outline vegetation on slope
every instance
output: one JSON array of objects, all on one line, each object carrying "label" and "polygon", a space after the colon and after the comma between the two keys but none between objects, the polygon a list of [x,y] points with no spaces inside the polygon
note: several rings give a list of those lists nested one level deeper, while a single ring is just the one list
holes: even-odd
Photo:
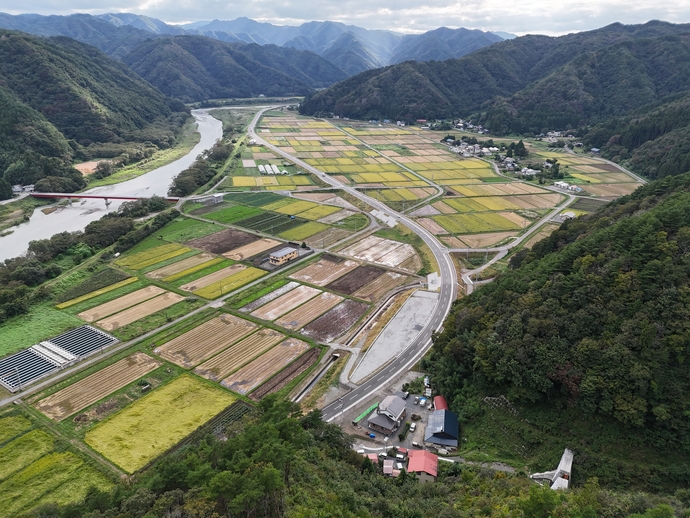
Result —
[{"label": "vegetation on slope", "polygon": [[[585,476],[617,474],[612,483],[660,486],[686,484],[690,454],[690,373],[688,361],[690,328],[687,311],[690,288],[690,173],[653,182],[589,215],[564,224],[560,229],[528,251],[518,252],[511,261],[512,270],[455,305],[435,343],[428,367],[438,387],[468,424],[483,414],[483,396],[504,396],[527,416],[533,437],[523,439],[535,446],[548,441],[538,433],[556,435],[560,447],[568,446],[580,451],[579,472]],[[655,452],[645,463],[625,465],[644,449]],[[607,455],[614,448],[622,455],[617,460]],[[624,442],[624,452],[615,446]]]},{"label": "vegetation on slope", "polygon": [[211,435],[161,460],[150,470],[137,476],[130,485],[112,493],[92,490],[82,503],[60,507],[48,505],[34,511],[31,515],[45,518],[86,516],[93,518],[108,516],[123,518],[179,516],[184,517],[392,517],[422,517],[457,518],[467,516],[540,517],[549,516],[588,517],[671,517],[684,511],[688,503],[687,492],[680,491],[676,498],[661,498],[641,493],[619,494],[604,490],[593,480],[571,492],[558,492],[539,486],[524,476],[512,476],[454,463],[439,463],[439,480],[433,484],[419,484],[414,476],[403,472],[398,479],[383,477],[381,468],[350,448],[351,440],[336,426],[323,423],[317,410],[303,417],[296,405],[269,396],[261,402],[255,417],[230,425],[225,440],[220,441]]},{"label": "vegetation on slope", "polygon": [[174,143],[175,134],[189,116],[181,103],[169,99],[125,67],[94,48],[64,37],[45,39],[0,29],[0,105],[4,115],[0,127],[0,171],[10,183],[32,184],[46,177],[46,188],[65,192],[83,187],[84,183],[80,173],[70,167],[72,159],[99,156],[105,147],[112,145],[121,153],[124,142],[138,142],[153,147],[166,148]]},{"label": "vegetation on slope", "polygon": [[327,86],[347,76],[342,71],[324,59],[311,52],[273,46],[260,46],[255,44],[227,43],[200,36],[178,36],[150,40],[143,43],[123,58],[124,62],[140,75],[168,95],[190,102],[213,98],[248,97],[264,94],[268,96],[291,95],[304,95],[312,92],[313,88]]}]

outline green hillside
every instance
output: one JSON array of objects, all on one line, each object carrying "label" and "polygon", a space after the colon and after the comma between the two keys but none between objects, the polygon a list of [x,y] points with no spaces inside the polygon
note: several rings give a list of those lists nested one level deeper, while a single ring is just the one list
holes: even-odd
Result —
[{"label": "green hillside", "polygon": [[[502,440],[498,432],[492,446],[516,456],[515,444],[526,462],[569,446],[576,451],[579,476],[606,478],[613,487],[679,487],[686,484],[690,468],[690,363],[690,321],[687,314],[690,289],[690,173],[653,182],[589,215],[567,223],[529,251],[518,252],[510,262],[513,269],[471,295],[456,302],[446,322],[444,332],[436,338],[431,359],[423,367],[432,373],[438,390],[445,395],[470,430],[486,429],[488,417],[499,421],[492,428],[511,430]],[[518,413],[495,416],[485,397],[506,397]]]},{"label": "green hillside", "polygon": [[310,94],[316,88],[327,86],[346,77],[345,73],[324,59],[310,52],[280,47],[238,43],[231,44],[199,36],[179,36],[149,40],[143,43],[123,58],[123,62],[166,94],[190,102],[205,100],[212,98],[249,97],[261,94],[269,96]]},{"label": "green hillside", "polygon": [[[95,149],[112,143],[120,145],[127,142],[150,142],[151,146],[168,147],[174,142],[175,133],[188,116],[183,105],[166,98],[163,94],[118,62],[94,48],[64,37],[46,39],[0,29],[0,103],[3,115],[0,126],[0,171],[10,183],[34,183],[45,176],[70,177],[70,181],[56,187],[69,191],[84,185],[80,175],[69,167],[73,159],[92,156]],[[174,113],[170,106],[183,112]]]},{"label": "green hillside", "polygon": [[687,56],[687,26],[658,22],[650,22],[643,25],[614,24],[597,30],[558,37],[526,36],[497,43],[458,59],[428,63],[408,62],[360,74],[315,94],[301,105],[301,112],[307,114],[330,112],[353,118],[385,117],[393,119],[441,118],[473,115],[495,133],[541,130],[545,126],[572,124],[576,126],[595,116],[620,114],[687,87],[685,64]]}]

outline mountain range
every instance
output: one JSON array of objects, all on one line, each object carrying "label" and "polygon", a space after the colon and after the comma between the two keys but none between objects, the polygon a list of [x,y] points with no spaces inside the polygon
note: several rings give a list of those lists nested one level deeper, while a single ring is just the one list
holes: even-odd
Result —
[{"label": "mountain range", "polygon": [[242,43],[269,44],[312,52],[326,59],[349,75],[375,68],[408,60],[441,60],[464,55],[512,36],[505,33],[497,34],[477,30],[440,28],[423,34],[405,34],[384,30],[371,30],[335,22],[310,22],[297,26],[280,26],[244,18],[228,21],[197,22],[181,26],[172,26],[154,18],[127,13],[114,13],[95,16],[80,14],[68,16],[45,16],[30,14],[13,16],[0,12],[0,27],[46,36],[63,35],[88,43],[119,59],[147,39],[165,36],[193,35],[204,36],[226,42]]}]

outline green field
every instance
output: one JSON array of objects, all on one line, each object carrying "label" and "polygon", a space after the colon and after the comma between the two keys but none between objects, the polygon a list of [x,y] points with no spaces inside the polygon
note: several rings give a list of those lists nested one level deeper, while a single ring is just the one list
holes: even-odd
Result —
[{"label": "green field", "polygon": [[474,233],[507,230],[518,230],[522,227],[497,214],[491,213],[483,213],[479,215],[475,214],[456,214],[433,216],[433,219],[451,234],[457,234]]},{"label": "green field", "polygon": [[223,295],[231,292],[261,277],[267,273],[266,271],[251,267],[248,267],[219,281],[193,292],[194,294],[207,299],[214,299]]},{"label": "green field", "polygon": [[239,205],[211,212],[204,215],[205,218],[223,223],[230,224],[234,223],[243,219],[258,215],[264,213],[261,209]]},{"label": "green field", "polygon": [[235,397],[221,388],[214,387],[190,375],[183,375],[174,381],[155,390],[96,426],[86,434],[85,442],[94,449],[129,473],[136,471],[172,447],[192,432],[235,401]]},{"label": "green field", "polygon": [[285,239],[293,241],[300,241],[325,230],[329,228],[327,225],[313,221],[311,221],[295,228],[281,233],[279,236]]},{"label": "green field", "polygon": [[240,202],[245,205],[256,207],[261,207],[270,203],[281,200],[285,200],[285,197],[276,194],[263,192],[257,193],[248,193],[229,195],[225,195],[225,200],[233,202]]},{"label": "green field", "polygon": [[[56,452],[65,446],[56,444],[56,439],[44,430],[33,429],[33,424],[23,415],[13,415],[0,418],[0,509],[0,518],[14,518],[33,508],[49,503],[56,502],[63,505],[82,500],[91,486],[104,491],[110,490],[114,485],[105,475],[85,462],[79,455],[68,451]],[[10,442],[2,443],[13,437]]]},{"label": "green field", "polygon": [[29,313],[14,318],[3,323],[0,329],[0,357],[38,343],[43,340],[53,337],[83,324],[81,320],[69,313],[55,309],[49,302],[40,305],[32,306]]},{"label": "green field", "polygon": [[181,242],[185,242],[197,238],[205,236],[218,231],[218,228],[213,224],[186,218],[176,220],[155,233],[156,238],[160,236],[164,241]]}]

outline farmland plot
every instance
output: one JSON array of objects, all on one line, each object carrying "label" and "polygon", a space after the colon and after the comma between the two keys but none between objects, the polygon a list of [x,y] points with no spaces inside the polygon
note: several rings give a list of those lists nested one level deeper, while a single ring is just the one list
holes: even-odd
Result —
[{"label": "farmland plot", "polygon": [[275,322],[286,329],[297,330],[327,311],[343,300],[343,297],[327,292],[325,292],[292,311],[284,315]]},{"label": "farmland plot", "polygon": [[351,260],[344,260],[328,255],[324,255],[320,260],[294,273],[289,277],[317,286],[323,286],[333,281],[357,267],[359,264]]},{"label": "farmland plot", "polygon": [[329,289],[343,293],[347,295],[351,295],[363,287],[376,279],[385,273],[385,271],[374,266],[368,265],[359,267],[346,274],[335,281],[327,285]]},{"label": "farmland plot", "polygon": [[194,372],[204,377],[213,381],[218,381],[225,377],[246,363],[267,350],[286,337],[277,331],[266,328],[262,328],[257,332],[249,336],[197,367]]},{"label": "farmland plot", "polygon": [[280,242],[272,239],[264,238],[229,251],[223,254],[223,256],[231,260],[240,261],[246,259],[270,249],[280,244]]},{"label": "farmland plot", "polygon": [[94,427],[86,434],[85,442],[95,450],[129,473],[136,471],[166,451],[235,401],[236,397],[219,388],[213,387],[188,375],[183,375],[175,380],[153,391]]},{"label": "farmland plot", "polygon": [[68,300],[62,303],[56,305],[56,308],[61,309],[67,308],[93,298],[118,289],[127,285],[138,281],[138,277],[131,277],[124,280],[100,289],[96,290],[73,299]]},{"label": "farmland plot", "polygon": [[366,303],[348,299],[310,323],[301,330],[302,334],[320,342],[329,343],[346,332],[365,314],[369,307]]},{"label": "farmland plot", "polygon": [[294,338],[290,338],[277,345],[225,379],[220,383],[225,387],[240,394],[245,395],[261,384],[275,373],[282,369],[301,354],[310,348],[306,342]]},{"label": "farmland plot", "polygon": [[35,406],[40,411],[53,420],[60,421],[73,414],[89,406],[159,367],[160,362],[141,352],[137,352],[119,361],[39,401]]},{"label": "farmland plot", "polygon": [[281,389],[312,366],[319,358],[321,351],[317,348],[312,348],[273,377],[251,393],[250,398],[255,401],[258,401],[264,397]]},{"label": "farmland plot", "polygon": [[176,243],[170,243],[124,257],[115,261],[118,265],[126,267],[134,270],[138,270],[175,257],[191,251],[191,249]]},{"label": "farmland plot", "polygon": [[324,231],[328,229],[327,225],[315,221],[311,221],[295,228],[290,229],[279,234],[284,239],[292,241],[302,241],[316,234]]},{"label": "farmland plot", "polygon": [[415,250],[411,245],[375,236],[370,236],[349,246],[340,251],[340,253],[359,259],[377,263],[392,267],[397,267],[416,254]]},{"label": "farmland plot", "polygon": [[249,321],[230,315],[224,314],[206,322],[195,328],[177,337],[154,350],[154,352],[169,361],[185,368],[190,368],[206,360],[257,329],[257,325]]},{"label": "farmland plot", "polygon": [[241,271],[247,268],[247,267],[241,264],[234,264],[232,265],[190,282],[179,287],[182,290],[192,292],[203,288]]},{"label": "farmland plot", "polygon": [[0,448],[0,480],[3,480],[12,474],[24,468],[39,458],[53,449],[54,443],[53,437],[41,430],[33,430],[17,438]]},{"label": "farmland plot", "polygon": [[321,293],[321,290],[307,286],[302,285],[294,289],[254,311],[251,315],[262,319],[272,321],[302,304]]},{"label": "farmland plot", "polygon": [[87,322],[93,322],[108,316],[119,312],[130,307],[148,300],[167,292],[164,289],[156,286],[149,286],[118,298],[114,300],[78,314],[78,317]]},{"label": "farmland plot", "polygon": [[339,228],[330,228],[324,231],[306,238],[305,241],[310,247],[319,247],[323,248],[328,247],[344,239],[352,234],[350,231]]},{"label": "farmland plot", "polygon": [[391,272],[387,272],[354,293],[354,297],[369,301],[374,301],[378,300],[384,295],[394,288],[404,283],[408,278],[407,276],[397,273]]},{"label": "farmland plot", "polygon": [[239,311],[246,313],[250,312],[277,298],[300,285],[298,282],[290,282],[264,295],[259,297],[246,305],[241,307]]},{"label": "farmland plot", "polygon": [[116,330],[122,327],[173,305],[185,299],[183,296],[170,292],[165,293],[136,306],[134,306],[121,312],[96,322],[97,325],[103,329],[110,331]]},{"label": "farmland plot", "polygon": [[194,292],[197,295],[209,299],[215,299],[265,275],[266,272],[253,267],[248,267]]},{"label": "farmland plot", "polygon": [[[171,277],[184,272],[184,275],[180,275],[178,278],[211,265],[215,258],[211,255],[206,253],[199,254],[147,273],[147,277],[154,279],[161,279],[166,278],[166,283],[176,279]],[[186,271],[196,267],[200,267],[196,270]],[[219,259],[215,259],[217,263]]]},{"label": "farmland plot", "polygon": [[222,231],[189,241],[187,245],[215,254],[221,254],[245,245],[259,239],[258,237],[248,233],[233,229],[227,229]]}]

